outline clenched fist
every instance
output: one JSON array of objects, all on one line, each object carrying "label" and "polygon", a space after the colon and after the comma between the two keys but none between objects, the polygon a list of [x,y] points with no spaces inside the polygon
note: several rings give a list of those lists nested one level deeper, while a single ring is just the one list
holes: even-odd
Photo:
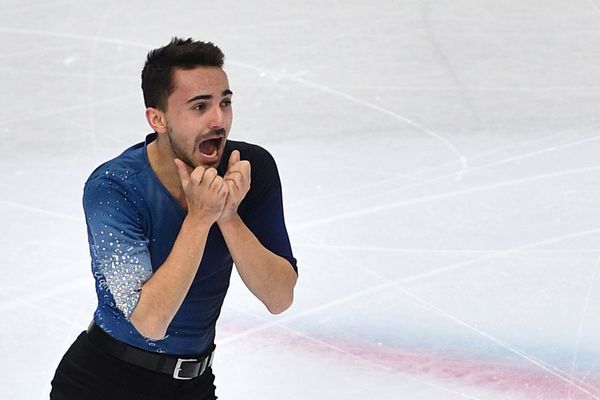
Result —
[{"label": "clenched fist", "polygon": [[198,222],[210,225],[217,221],[222,214],[228,197],[229,190],[229,186],[222,177],[218,176],[216,168],[206,168],[199,166],[193,169],[179,159],[174,159],[176,164],[188,207],[188,216],[197,220]]}]

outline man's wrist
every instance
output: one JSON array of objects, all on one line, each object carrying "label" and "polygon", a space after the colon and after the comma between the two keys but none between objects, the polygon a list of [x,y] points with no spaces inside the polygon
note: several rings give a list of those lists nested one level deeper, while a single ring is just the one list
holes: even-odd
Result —
[{"label": "man's wrist", "polygon": [[185,219],[183,223],[187,223],[191,229],[195,230],[206,231],[210,230],[211,226],[214,224],[214,221],[208,221],[207,219],[188,214]]},{"label": "man's wrist", "polygon": [[225,229],[230,226],[234,226],[242,221],[237,211],[236,211],[225,216],[221,216],[217,221],[217,223],[222,230]]}]

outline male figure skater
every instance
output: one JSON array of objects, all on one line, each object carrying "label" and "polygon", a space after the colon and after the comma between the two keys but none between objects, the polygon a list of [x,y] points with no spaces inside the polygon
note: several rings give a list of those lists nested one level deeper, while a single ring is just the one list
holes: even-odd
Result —
[{"label": "male figure skater", "polygon": [[284,222],[280,181],[275,162],[268,152],[257,145],[228,140],[232,119],[232,92],[223,68],[223,52],[211,43],[174,38],[170,43],[149,53],[142,74],[142,84],[147,120],[154,133],[96,169],[85,184],[83,201],[98,302],[92,325],[76,339],[60,362],[52,383],[51,400],[114,399],[216,399],[211,366],[214,349],[215,326],[228,287],[233,262],[246,286],[274,314],[281,313],[292,304],[297,270]]}]

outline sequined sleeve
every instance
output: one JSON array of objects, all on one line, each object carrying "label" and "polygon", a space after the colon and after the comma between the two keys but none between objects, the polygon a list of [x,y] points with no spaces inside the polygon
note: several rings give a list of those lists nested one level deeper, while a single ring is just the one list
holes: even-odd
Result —
[{"label": "sequined sleeve", "polygon": [[115,312],[120,312],[128,321],[139,300],[142,286],[152,275],[152,270],[147,238],[143,234],[142,216],[139,209],[140,205],[128,188],[117,180],[103,178],[91,180],[86,183],[83,200],[87,224],[93,275],[96,281],[96,287],[99,301],[103,306],[111,308]]}]

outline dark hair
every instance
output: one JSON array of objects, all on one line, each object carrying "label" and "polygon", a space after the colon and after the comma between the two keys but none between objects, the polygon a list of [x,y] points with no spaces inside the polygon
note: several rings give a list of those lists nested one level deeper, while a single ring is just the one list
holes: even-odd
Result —
[{"label": "dark hair", "polygon": [[168,97],[174,91],[173,72],[174,68],[191,69],[200,66],[212,66],[222,68],[224,55],[218,47],[210,42],[195,41],[190,38],[184,39],[173,37],[169,44],[149,52],[142,72],[142,90],[146,107],[151,107],[166,111]]}]

